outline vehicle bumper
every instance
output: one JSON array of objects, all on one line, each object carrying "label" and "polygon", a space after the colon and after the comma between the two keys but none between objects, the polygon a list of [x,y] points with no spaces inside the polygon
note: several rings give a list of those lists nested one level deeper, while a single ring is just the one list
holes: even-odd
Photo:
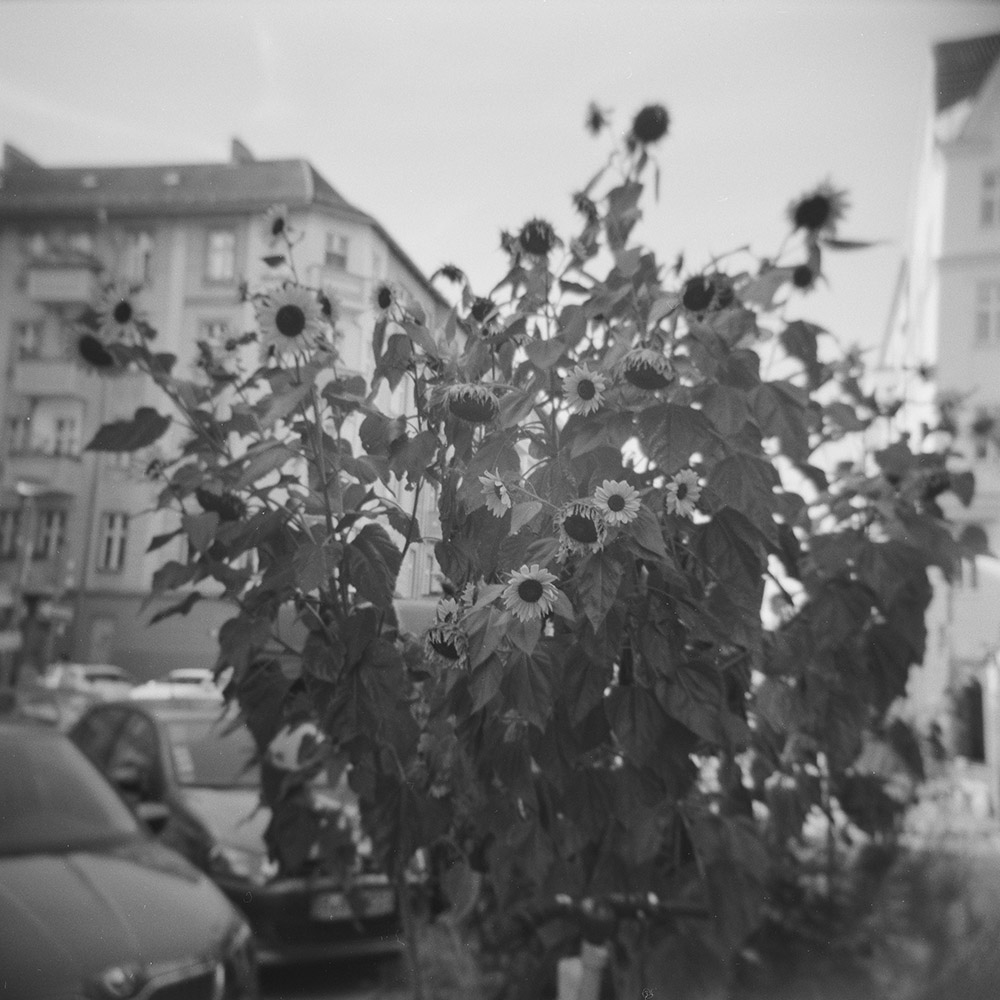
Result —
[{"label": "vehicle bumper", "polygon": [[[314,900],[325,894],[338,892],[342,885],[334,879],[279,879],[259,887],[217,878],[217,883],[233,904],[245,914],[254,932],[257,958],[259,964],[269,964],[397,953],[404,947],[399,914],[395,912],[380,916],[352,918],[319,919],[313,915]],[[388,883],[384,878],[364,876],[356,881],[360,888],[388,889]]]}]

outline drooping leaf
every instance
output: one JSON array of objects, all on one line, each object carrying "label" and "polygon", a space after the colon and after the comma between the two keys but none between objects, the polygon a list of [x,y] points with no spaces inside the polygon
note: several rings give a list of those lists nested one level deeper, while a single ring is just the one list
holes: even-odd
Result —
[{"label": "drooping leaf", "polygon": [[587,617],[595,631],[599,629],[616,599],[624,574],[624,566],[606,550],[590,555],[581,563],[577,572],[576,581],[580,602]]},{"label": "drooping leaf", "polygon": [[643,410],[638,420],[639,438],[658,467],[666,474],[672,474],[689,464],[691,455],[704,450],[711,439],[710,425],[702,412],[689,407],[666,403]]},{"label": "drooping leaf", "polygon": [[199,600],[203,599],[203,596],[199,591],[195,590],[188,593],[182,600],[155,613],[149,620],[149,625],[153,625],[172,616],[179,615],[187,615],[190,610]]},{"label": "drooping leaf", "polygon": [[182,520],[182,526],[193,548],[200,552],[206,552],[214,541],[216,532],[220,522],[219,514],[213,512],[207,512],[196,515],[183,515]]}]

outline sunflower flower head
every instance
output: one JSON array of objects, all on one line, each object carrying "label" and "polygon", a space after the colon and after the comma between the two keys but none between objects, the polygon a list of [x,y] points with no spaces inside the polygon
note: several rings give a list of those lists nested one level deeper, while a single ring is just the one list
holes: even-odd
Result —
[{"label": "sunflower flower head", "polygon": [[308,349],[316,336],[323,333],[323,315],[320,303],[313,292],[301,286],[287,283],[276,291],[266,296],[258,307],[257,315],[261,333],[261,344],[266,351],[272,350],[279,355]]},{"label": "sunflower flower head", "polygon": [[588,131],[593,135],[598,135],[603,129],[609,125],[609,110],[600,107],[597,103],[592,101],[588,107],[585,121],[585,125]]},{"label": "sunflower flower head", "polygon": [[614,525],[628,524],[637,518],[641,505],[639,494],[627,481],[604,480],[601,486],[597,487],[594,494],[595,505],[607,523]]},{"label": "sunflower flower head", "polygon": [[456,624],[452,622],[440,622],[428,629],[426,636],[426,646],[428,650],[446,660],[454,663],[461,660],[465,656],[467,645],[467,638],[463,630]]},{"label": "sunflower flower head", "polygon": [[531,219],[523,225],[518,236],[518,241],[522,250],[533,257],[545,258],[560,242],[551,223],[538,217]]},{"label": "sunflower flower head", "polygon": [[377,284],[372,294],[372,304],[375,310],[382,316],[388,316],[393,309],[402,305],[402,294],[399,288],[392,283],[383,281]]},{"label": "sunflower flower head", "polygon": [[481,324],[485,323],[492,317],[496,310],[496,305],[491,298],[487,297],[477,296],[473,300],[470,309],[470,314],[475,321]]},{"label": "sunflower flower head", "polygon": [[480,476],[479,480],[483,487],[482,492],[486,499],[486,505],[494,516],[498,518],[503,517],[507,510],[511,509],[512,501],[508,489],[497,471]]},{"label": "sunflower flower head", "polygon": [[792,282],[795,287],[805,291],[810,290],[815,283],[816,278],[816,274],[808,264],[801,264],[794,267],[792,271]]},{"label": "sunflower flower head", "polygon": [[282,204],[274,204],[267,211],[265,215],[265,232],[270,245],[274,246],[280,242],[288,242],[292,232],[287,207]]},{"label": "sunflower flower head", "polygon": [[568,403],[574,412],[584,415],[588,415],[600,409],[604,399],[604,393],[607,387],[606,379],[601,373],[591,372],[586,365],[575,366],[573,371],[564,379],[563,387]]},{"label": "sunflower flower head", "polygon": [[607,534],[607,523],[601,512],[591,500],[576,500],[563,505],[552,520],[558,533],[560,561],[571,554],[580,554],[600,551],[605,545]]},{"label": "sunflower flower head", "polygon": [[625,380],[635,387],[647,391],[654,391],[664,388],[672,381],[674,376],[673,369],[668,359],[658,352],[648,348],[639,348],[629,352],[621,362],[621,373]]},{"label": "sunflower flower head", "polygon": [[708,309],[712,302],[714,295],[714,287],[710,279],[702,275],[695,275],[685,283],[682,294],[682,302],[684,307],[693,313],[699,313]]},{"label": "sunflower flower head", "polygon": [[669,114],[666,108],[661,104],[651,104],[642,108],[634,117],[630,134],[630,138],[638,145],[648,145],[658,141],[667,134],[670,122]]},{"label": "sunflower flower head", "polygon": [[838,222],[845,214],[849,204],[846,191],[837,190],[828,182],[824,182],[814,190],[803,195],[796,201],[789,205],[788,213],[794,229],[804,229],[814,235],[824,232],[834,236]]},{"label": "sunflower flower head", "polygon": [[470,383],[462,383],[449,387],[446,394],[447,407],[454,416],[471,423],[485,424],[493,420],[499,412],[499,404],[493,391],[486,386]]},{"label": "sunflower flower head", "polygon": [[463,607],[459,600],[449,597],[440,599],[435,610],[435,619],[437,623],[443,623],[456,621],[461,615],[463,611]]},{"label": "sunflower flower head", "polygon": [[97,310],[98,331],[107,339],[120,339],[138,331],[142,317],[136,301],[136,289],[124,283],[114,283],[106,288]]},{"label": "sunflower flower head", "polygon": [[537,564],[525,565],[518,570],[512,572],[509,581],[502,594],[504,605],[513,615],[523,622],[538,620],[551,613],[560,594],[554,584],[557,577]]},{"label": "sunflower flower head", "polygon": [[684,469],[674,475],[665,488],[664,503],[667,513],[690,518],[695,512],[702,488],[699,483],[697,474],[691,469]]}]

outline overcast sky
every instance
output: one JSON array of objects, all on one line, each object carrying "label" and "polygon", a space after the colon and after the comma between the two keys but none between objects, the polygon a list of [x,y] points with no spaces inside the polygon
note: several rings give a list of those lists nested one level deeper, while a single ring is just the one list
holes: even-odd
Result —
[{"label": "overcast sky", "polygon": [[560,0],[404,0],[243,2],[6,0],[0,4],[0,136],[47,165],[68,165],[223,160],[236,134],[261,158],[304,156],[349,200],[378,217],[428,274],[446,260],[464,267],[482,293],[503,273],[497,234],[541,214],[565,231],[574,221],[568,198],[606,157],[609,137],[592,138],[582,126],[591,99],[613,109],[619,133],[643,103],[664,102],[672,115],[671,133],[658,150],[663,176],[660,202],[648,206],[642,236],[668,262],[683,248],[690,266],[747,242],[764,255],[782,242],[787,202],[826,177],[851,192],[852,209],[840,235],[885,239],[885,247],[828,261],[829,287],[807,297],[800,312],[827,325],[845,341],[879,342],[907,233],[915,166],[930,99],[930,48],[938,40],[1000,31],[1000,3],[940,0],[699,0],[695,2]]}]

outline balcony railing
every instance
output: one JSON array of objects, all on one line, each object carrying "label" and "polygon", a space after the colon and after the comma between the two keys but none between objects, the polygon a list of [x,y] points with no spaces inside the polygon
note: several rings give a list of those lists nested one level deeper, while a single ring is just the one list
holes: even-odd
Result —
[{"label": "balcony railing", "polygon": [[97,377],[88,373],[74,361],[63,358],[24,358],[15,362],[12,384],[13,392],[30,397],[52,397],[82,399],[88,399],[98,387]]},{"label": "balcony railing", "polygon": [[12,450],[4,463],[4,480],[9,485],[22,481],[37,483],[47,492],[70,494],[75,494],[84,488],[81,478],[81,455],[61,454],[29,448]]}]

